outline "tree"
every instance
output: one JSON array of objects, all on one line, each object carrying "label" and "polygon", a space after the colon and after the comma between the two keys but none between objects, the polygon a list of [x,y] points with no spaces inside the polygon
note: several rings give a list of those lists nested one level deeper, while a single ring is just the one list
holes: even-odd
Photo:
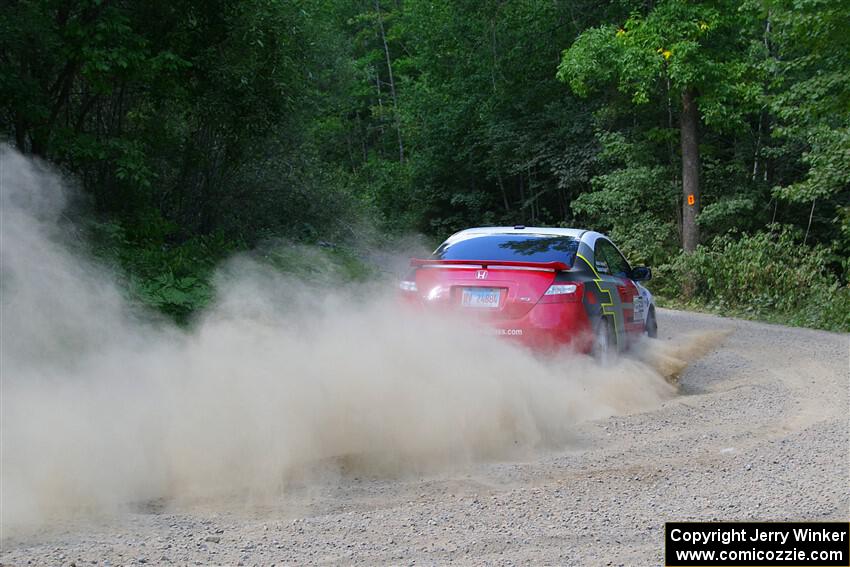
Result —
[{"label": "tree", "polygon": [[[775,187],[775,195],[788,202],[809,205],[804,241],[838,241],[846,263],[845,271],[850,275],[850,214],[850,78],[850,33],[850,10],[845,2],[837,0],[775,0],[759,6],[771,24],[769,37],[777,54],[770,61],[774,78],[771,93],[771,107],[776,117],[776,134],[779,139],[803,151],[799,158],[802,166]],[[821,238],[809,239],[816,205],[825,214],[821,223],[826,232]],[[833,230],[840,226],[840,235]]]},{"label": "tree", "polygon": [[699,225],[697,220],[701,206],[699,136],[701,123],[724,127],[739,121],[758,103],[759,91],[754,70],[746,56],[746,44],[752,24],[743,14],[737,11],[735,2],[686,2],[679,0],[668,0],[657,4],[645,14],[634,12],[621,27],[607,25],[586,29],[564,53],[557,76],[582,97],[613,83],[635,105],[644,105],[654,98],[678,99],[682,184],[682,214],[681,218],[682,248],[691,253],[699,242]]},{"label": "tree", "polygon": [[310,43],[304,39],[311,24],[299,3],[217,0],[205,3],[202,10],[194,1],[148,2],[85,0],[13,2],[0,16],[0,128],[21,150],[58,163],[80,177],[84,187],[92,193],[98,212],[122,215],[135,224],[162,227],[175,240],[222,231],[250,239],[270,225],[280,225],[280,206],[298,196],[289,190],[298,174],[282,182],[280,162],[291,172],[306,152],[291,155],[299,147],[309,84],[303,70],[309,60]]}]

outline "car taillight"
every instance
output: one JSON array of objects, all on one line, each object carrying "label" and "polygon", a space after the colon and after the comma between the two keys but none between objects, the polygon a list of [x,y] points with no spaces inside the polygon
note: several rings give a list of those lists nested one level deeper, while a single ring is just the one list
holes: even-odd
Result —
[{"label": "car taillight", "polygon": [[569,283],[554,284],[550,286],[541,299],[539,303],[568,303],[580,301],[583,293],[583,284],[579,282]]},{"label": "car taillight", "polygon": [[402,291],[409,292],[417,292],[418,290],[417,285],[415,281],[403,280],[399,282],[399,287]]}]

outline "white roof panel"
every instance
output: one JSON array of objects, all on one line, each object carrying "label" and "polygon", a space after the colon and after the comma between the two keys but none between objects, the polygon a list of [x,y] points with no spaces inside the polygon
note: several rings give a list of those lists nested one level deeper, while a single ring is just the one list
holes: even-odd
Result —
[{"label": "white roof panel", "polygon": [[456,242],[480,236],[495,234],[514,234],[550,236],[567,236],[579,239],[587,231],[583,229],[567,228],[525,227],[520,228],[509,226],[503,227],[481,227],[466,229],[456,233],[449,237],[446,242]]}]

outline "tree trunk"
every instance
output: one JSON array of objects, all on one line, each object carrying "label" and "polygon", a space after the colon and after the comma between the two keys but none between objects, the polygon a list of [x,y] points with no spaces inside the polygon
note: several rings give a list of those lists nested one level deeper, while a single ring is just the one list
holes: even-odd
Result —
[{"label": "tree trunk", "polygon": [[699,241],[699,230],[696,220],[699,213],[700,202],[699,177],[700,161],[698,143],[698,124],[699,118],[693,89],[686,89],[682,94],[681,137],[683,199],[682,231],[683,235],[683,249],[687,254],[694,251]]},{"label": "tree trunk", "polygon": [[815,207],[816,199],[813,199],[807,226],[806,232],[804,237],[803,246],[805,246],[807,241],[811,226],[812,222],[813,214]]},{"label": "tree trunk", "polygon": [[383,23],[383,18],[380,7],[380,0],[375,0],[375,5],[381,38],[383,45],[386,61],[392,101],[393,101],[393,112],[394,116],[399,148],[399,162],[404,163],[404,149],[400,121],[398,114],[398,105],[391,59]]},{"label": "tree trunk", "polygon": [[24,154],[28,153],[27,142],[27,127],[26,123],[19,113],[16,113],[14,122],[15,126],[15,140],[18,151]]},{"label": "tree trunk", "polygon": [[505,186],[501,175],[499,167],[497,163],[496,167],[497,177],[498,183],[500,188],[503,201],[503,205],[506,213],[510,211],[510,206]]}]

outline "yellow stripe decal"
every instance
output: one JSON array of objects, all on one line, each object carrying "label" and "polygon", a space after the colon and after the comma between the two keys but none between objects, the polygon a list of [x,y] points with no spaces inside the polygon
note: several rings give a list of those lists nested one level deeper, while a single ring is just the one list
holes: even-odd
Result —
[{"label": "yellow stripe decal", "polygon": [[614,307],[613,297],[611,291],[603,288],[600,284],[603,280],[594,266],[582,255],[577,253],[577,256],[585,262],[595,275],[595,281],[599,290],[608,294],[609,299],[609,303],[601,303],[602,311],[603,315],[609,315],[613,318],[615,329],[615,338],[619,347],[620,341],[620,335],[617,322],[616,312],[606,310],[606,307]]}]

